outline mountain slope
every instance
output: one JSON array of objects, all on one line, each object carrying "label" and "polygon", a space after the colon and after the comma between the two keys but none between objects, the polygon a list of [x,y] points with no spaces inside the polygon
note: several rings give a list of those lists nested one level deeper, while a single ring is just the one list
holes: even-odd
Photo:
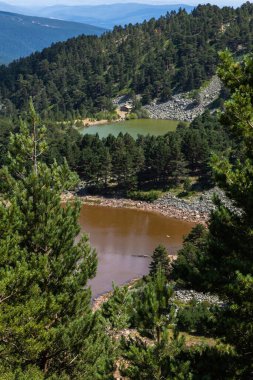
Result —
[{"label": "mountain slope", "polygon": [[52,104],[53,108],[47,116],[59,119],[91,115],[98,111],[111,108],[111,99],[121,94],[141,94],[144,105],[156,98],[163,102],[169,99],[172,93],[192,90],[198,88],[216,72],[219,51],[226,48],[239,55],[253,50],[253,4],[248,3],[237,9],[225,7],[221,9],[212,5],[198,6],[190,15],[184,11],[174,12],[157,20],[152,20],[136,26],[130,25],[125,28],[119,27],[101,37],[89,36],[81,36],[53,46],[29,57],[13,63],[6,67],[0,67],[0,99],[4,99],[2,111],[8,113],[14,109],[21,110],[27,109],[29,97],[33,96],[36,108],[41,112]]},{"label": "mountain slope", "polygon": [[121,4],[111,4],[91,6],[71,6],[57,5],[40,9],[40,16],[52,17],[64,20],[74,21],[87,23],[103,27],[112,29],[115,25],[119,25],[123,26],[130,23],[134,24],[143,22],[144,20],[148,20],[152,18],[158,18],[167,13],[173,11],[178,11],[180,7],[185,9],[189,12],[193,10],[194,7],[183,4],[165,5],[155,5],[135,3],[129,3],[125,4],[119,3]]},{"label": "mountain slope", "polygon": [[13,5],[9,4],[5,2],[0,1],[0,11],[9,12],[15,13],[19,13],[20,9],[20,8]]},{"label": "mountain slope", "polygon": [[106,31],[104,29],[79,23],[69,22],[44,18],[26,16],[18,14],[0,11],[0,63],[8,63],[13,60],[22,57],[27,56],[36,51],[39,51],[55,42],[67,40],[69,38],[83,34],[95,35],[99,35]]}]

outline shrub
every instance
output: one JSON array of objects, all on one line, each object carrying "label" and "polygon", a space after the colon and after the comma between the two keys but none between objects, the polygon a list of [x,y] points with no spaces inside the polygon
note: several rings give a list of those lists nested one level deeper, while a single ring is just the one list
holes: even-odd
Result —
[{"label": "shrub", "polygon": [[128,113],[130,114],[126,115],[126,119],[129,120],[131,120],[138,119],[138,115],[135,113]]},{"label": "shrub", "polygon": [[137,200],[149,202],[153,202],[159,198],[161,194],[161,192],[159,191],[152,190],[147,192],[141,191],[131,191],[127,192],[127,197],[133,199],[133,200]]},{"label": "shrub", "polygon": [[204,302],[198,303],[196,301],[192,301],[191,304],[179,309],[177,316],[178,320],[177,326],[180,331],[190,332],[194,332],[198,334],[208,335],[214,332],[214,328],[216,324],[216,319],[218,307],[213,305],[211,306]]}]

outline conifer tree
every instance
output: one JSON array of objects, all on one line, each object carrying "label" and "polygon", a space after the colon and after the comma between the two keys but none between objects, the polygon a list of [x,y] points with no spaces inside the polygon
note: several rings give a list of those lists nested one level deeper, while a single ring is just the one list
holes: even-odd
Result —
[{"label": "conifer tree", "polygon": [[184,357],[183,352],[185,348],[184,343],[184,339],[179,337],[175,330],[171,338],[168,329],[172,329],[175,322],[175,310],[171,298],[173,294],[172,287],[169,285],[162,269],[159,267],[154,277],[147,282],[142,291],[138,293],[134,301],[135,311],[135,323],[141,335],[127,340],[123,340],[123,356],[127,359],[128,363],[127,368],[122,367],[122,374],[133,380],[148,380],[155,379],[159,380],[166,379],[184,379],[188,380],[192,378],[189,368],[189,361]]},{"label": "conifer tree", "polygon": [[142,338],[130,339],[125,342],[124,358],[128,361],[128,367],[121,367],[121,373],[129,379],[134,380],[190,380],[193,378],[190,367],[190,361],[184,358],[184,354],[185,348],[184,339],[176,334],[171,338],[167,329],[162,334],[160,343],[145,342]]},{"label": "conifer tree", "polygon": [[149,267],[150,271],[150,275],[153,276],[156,274],[159,268],[160,267],[163,271],[167,279],[170,273],[171,269],[170,261],[168,253],[166,249],[163,245],[159,245],[154,251],[152,255],[152,260]]},{"label": "conifer tree", "polygon": [[[220,204],[218,210],[211,221],[210,229],[211,237],[210,241],[209,258],[211,265],[216,259],[216,266],[220,264],[223,278],[227,273],[227,278],[222,285],[221,292],[229,301],[229,307],[225,316],[226,330],[226,340],[235,347],[238,355],[238,361],[237,378],[253,378],[253,330],[252,326],[253,308],[253,219],[252,215],[253,203],[253,152],[252,148],[253,136],[253,83],[252,79],[253,67],[253,55],[246,56],[241,63],[235,62],[230,53],[225,52],[221,54],[222,63],[219,69],[220,76],[231,92],[230,100],[226,104],[225,112],[222,117],[223,124],[245,144],[245,152],[241,159],[234,163],[225,159],[221,160],[214,156],[213,164],[217,179],[220,185],[226,192],[229,198],[233,200],[240,211],[232,211]],[[222,245],[218,248],[219,240]],[[217,254],[221,255],[217,261]]]},{"label": "conifer tree", "polygon": [[253,205],[253,155],[252,151],[253,133],[253,83],[252,79],[253,65],[253,55],[248,56],[241,62],[234,61],[232,55],[226,51],[221,54],[222,62],[219,69],[219,75],[230,91],[231,97],[225,104],[225,111],[221,116],[221,120],[225,128],[233,135],[237,136],[238,141],[243,143],[244,149],[239,160],[217,157],[213,157],[213,168],[219,185],[238,209],[228,207],[216,198],[216,209],[209,220],[209,231],[198,240],[194,247],[192,255],[187,252],[187,247],[180,252],[179,258],[175,265],[176,272],[187,275],[187,282],[196,285],[192,279],[192,270],[185,272],[187,262],[198,274],[199,288],[216,292],[228,304],[224,310],[223,327],[222,332],[225,336],[225,341],[233,346],[237,355],[237,360],[233,360],[236,367],[233,376],[239,379],[251,379],[253,375],[253,331],[252,327],[253,305],[253,219],[252,215]]},{"label": "conifer tree", "polygon": [[132,297],[129,291],[128,286],[124,286],[118,287],[113,284],[113,294],[102,306],[102,311],[101,309],[102,314],[110,324],[111,328],[117,330],[121,330],[129,327],[130,323],[131,314],[133,306]]},{"label": "conifer tree", "polygon": [[167,328],[169,324],[173,322],[174,312],[174,307],[172,304],[171,298],[173,294],[173,289],[168,283],[163,270],[160,265],[155,274],[155,276],[146,283],[143,289],[134,300],[135,310],[135,320],[139,330],[145,335],[153,338],[159,343],[161,340],[161,333]]},{"label": "conifer tree", "polygon": [[95,276],[97,264],[96,251],[91,248],[86,234],[76,241],[80,230],[78,222],[80,206],[78,202],[68,203],[63,207],[61,203],[61,192],[75,183],[76,178],[70,171],[66,163],[60,167],[55,164],[49,167],[40,160],[47,146],[44,139],[44,128],[39,127],[40,122],[31,101],[30,105],[29,126],[22,121],[20,133],[10,137],[9,165],[1,169],[2,192],[0,206],[0,373],[5,375],[7,379],[65,379],[110,379],[110,364],[108,351],[110,346],[104,331],[103,322],[97,314],[93,314],[91,308],[91,293],[87,285],[87,280]]}]

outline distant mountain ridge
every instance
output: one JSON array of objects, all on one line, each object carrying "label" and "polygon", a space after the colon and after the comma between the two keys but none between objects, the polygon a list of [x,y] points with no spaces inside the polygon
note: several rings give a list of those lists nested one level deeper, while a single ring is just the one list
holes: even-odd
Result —
[{"label": "distant mountain ridge", "polygon": [[134,94],[141,95],[142,105],[150,104],[154,98],[163,103],[170,99],[173,94],[197,90],[215,74],[219,60],[218,52],[227,48],[239,57],[243,54],[253,51],[253,4],[248,2],[237,9],[227,7],[221,8],[209,5],[196,7],[189,15],[186,11],[173,12],[156,20],[152,20],[136,25],[129,25],[124,28],[116,26],[113,31],[104,34],[100,37],[90,36],[83,36],[60,43],[12,64],[7,67],[0,67],[0,98],[4,114],[26,110],[30,96],[33,96],[34,104],[43,117],[59,120],[91,117],[98,112],[113,109],[112,99],[120,95],[128,94],[135,100]]},{"label": "distant mountain ridge", "polygon": [[29,7],[16,7],[0,1],[0,10],[13,12],[28,15],[59,19],[69,21],[79,22],[94,25],[108,29],[112,29],[116,25],[121,25],[141,23],[146,20],[153,18],[157,19],[168,12],[177,11],[181,8],[186,10],[189,14],[195,7],[185,4],[169,4],[155,5],[140,3],[128,2],[130,3],[120,3],[100,5],[56,5],[44,7],[39,7],[35,6]]},{"label": "distant mountain ridge", "polygon": [[123,26],[132,23],[132,24],[141,23],[146,20],[153,18],[157,19],[168,12],[177,11],[181,8],[186,10],[189,14],[195,7],[184,4],[158,5],[154,5],[129,2],[131,3],[124,3],[88,6],[87,5],[81,6],[71,6],[57,5],[49,7],[46,7],[40,10],[40,15],[47,17],[52,17],[72,21],[83,22],[102,27],[112,29],[115,25],[119,25]]},{"label": "distant mountain ridge", "polygon": [[27,56],[36,51],[39,51],[55,42],[64,41],[72,37],[84,34],[87,35],[100,35],[107,30],[87,24],[38,17],[30,16],[26,16],[14,13],[0,11],[0,64],[6,64],[18,58]]},{"label": "distant mountain ridge", "polygon": [[1,11],[12,12],[19,12],[20,10],[20,8],[12,5],[5,2],[0,1],[0,9]]}]

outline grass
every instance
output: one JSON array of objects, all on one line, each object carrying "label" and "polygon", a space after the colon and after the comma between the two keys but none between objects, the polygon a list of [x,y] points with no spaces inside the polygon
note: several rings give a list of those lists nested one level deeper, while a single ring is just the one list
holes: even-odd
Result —
[{"label": "grass", "polygon": [[194,176],[190,177],[189,178],[191,185],[191,189],[193,189],[194,190],[186,191],[185,192],[184,187],[183,183],[182,183],[176,187],[170,188],[169,191],[171,194],[177,197],[182,199],[191,200],[191,198],[195,197],[201,194],[204,189],[198,186],[198,177],[192,177]]},{"label": "grass", "polygon": [[96,205],[99,205],[103,202],[101,200],[97,199],[87,199],[86,198],[85,203]]},{"label": "grass", "polygon": [[[202,346],[204,345],[212,347],[220,343],[219,340],[211,337],[208,337],[192,334],[185,332],[179,332],[179,336],[182,337],[184,337],[185,341],[185,345],[188,347],[195,346]],[[169,338],[173,339],[173,329],[170,329],[169,332]]]},{"label": "grass", "polygon": [[199,94],[208,87],[211,82],[211,79],[204,81],[201,86],[200,88],[196,89],[193,90],[188,93],[187,96],[188,99],[192,99],[197,95],[195,94]]},{"label": "grass", "polygon": [[183,189],[183,186],[178,186],[180,187],[170,189],[169,192],[173,195],[177,197],[183,199],[181,198],[189,200],[193,197],[199,194],[195,191],[191,191],[187,192]]},{"label": "grass", "polygon": [[100,111],[94,115],[94,121],[107,120],[111,121],[119,119],[116,111]]},{"label": "grass", "polygon": [[162,191],[156,190],[151,190],[149,191],[130,191],[127,193],[127,197],[134,200],[144,201],[149,202],[153,202],[162,196]]},{"label": "grass", "polygon": [[220,342],[216,339],[208,337],[195,335],[192,335],[188,333],[184,332],[180,332],[179,335],[184,337],[186,346],[189,347],[199,345],[204,345],[212,347],[219,343]]}]

